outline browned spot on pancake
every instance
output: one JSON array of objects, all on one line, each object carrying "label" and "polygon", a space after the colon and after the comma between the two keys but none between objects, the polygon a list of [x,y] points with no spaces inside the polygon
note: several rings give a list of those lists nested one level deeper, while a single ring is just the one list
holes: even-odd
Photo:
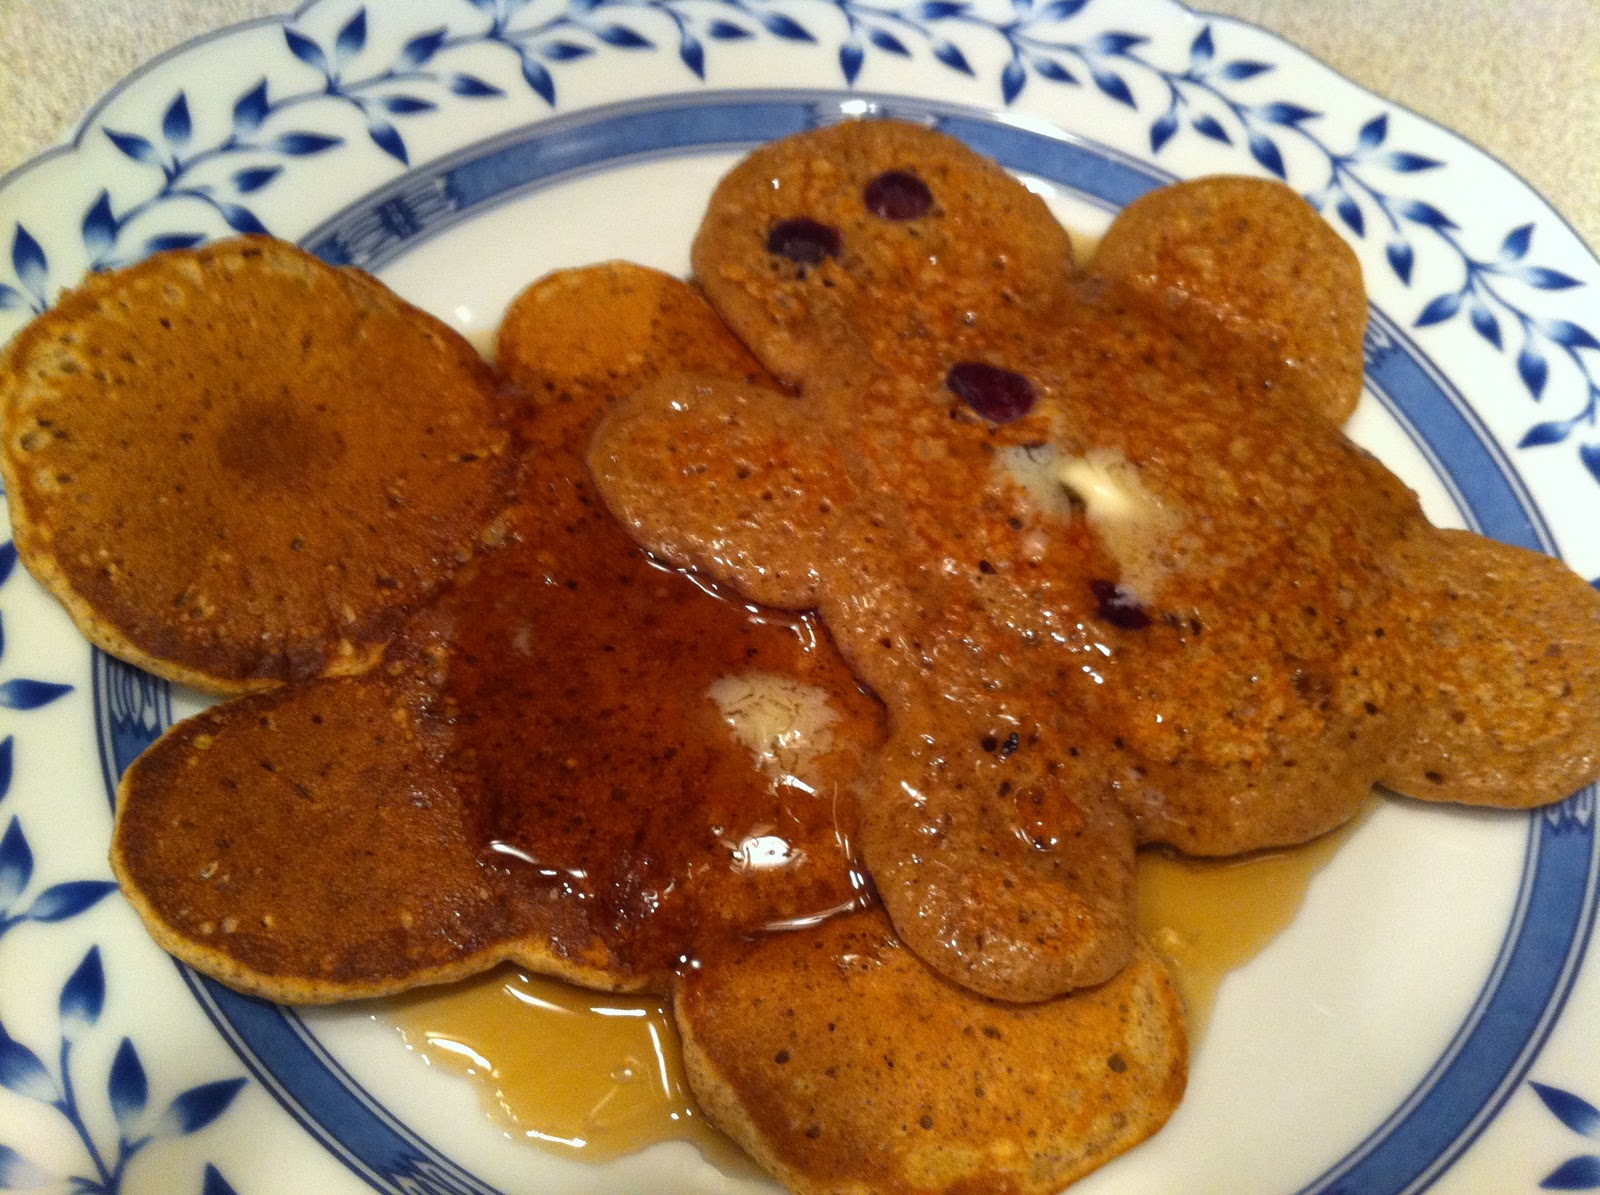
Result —
[{"label": "browned spot on pancake", "polygon": [[246,400],[233,412],[216,437],[216,460],[222,469],[255,486],[288,489],[303,489],[322,483],[328,470],[346,456],[346,445],[338,431],[319,422],[290,397]]}]

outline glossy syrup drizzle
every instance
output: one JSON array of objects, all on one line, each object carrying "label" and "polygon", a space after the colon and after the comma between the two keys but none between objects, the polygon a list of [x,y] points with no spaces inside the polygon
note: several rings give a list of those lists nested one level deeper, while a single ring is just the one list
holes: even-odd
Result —
[{"label": "glossy syrup drizzle", "polygon": [[[556,1152],[600,1162],[667,1140],[688,1140],[725,1173],[755,1174],[753,1164],[699,1113],[685,1081],[679,1039],[666,1001],[658,997],[603,994],[507,968],[465,983],[390,1000],[378,1016],[396,1028],[408,1046],[436,1066],[472,1080],[487,1115],[508,1132]],[[1349,826],[1303,847],[1223,860],[1193,860],[1155,849],[1140,855],[1140,928],[1172,967],[1187,1006],[1192,1044],[1200,1039],[1211,1015],[1218,989],[1228,972],[1252,959],[1293,920],[1312,878],[1349,834]]]}]

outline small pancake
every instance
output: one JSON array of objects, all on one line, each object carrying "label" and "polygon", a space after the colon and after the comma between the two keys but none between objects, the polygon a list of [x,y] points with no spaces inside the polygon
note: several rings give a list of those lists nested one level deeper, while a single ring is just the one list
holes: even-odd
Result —
[{"label": "small pancake", "polygon": [[1264,376],[1297,389],[1335,424],[1343,424],[1354,411],[1362,389],[1362,343],[1367,314],[1361,267],[1353,251],[1302,197],[1278,181],[1238,176],[1213,176],[1161,187],[1133,201],[1117,217],[1096,250],[1089,274],[1128,282],[1189,317],[1226,323],[1233,334],[1259,348]]},{"label": "small pancake", "polygon": [[1164,966],[1142,945],[1122,973],[1105,985],[1042,1004],[1014,1005],[984,999],[938,978],[896,941],[882,913],[873,909],[801,933],[769,936],[686,974],[674,1002],[691,1088],[709,1117],[797,1195],[984,1193],[988,1195],[1050,1195],[1156,1132],[1179,1103],[1187,1076],[1187,1049],[1182,1008]]},{"label": "small pancake", "polygon": [[[861,902],[865,885],[852,853],[856,777],[882,735],[882,710],[857,684],[812,620],[717,599],[704,581],[662,568],[638,550],[590,493],[579,454],[611,386],[629,387],[676,362],[760,373],[697,295],[681,282],[632,266],[560,273],[524,294],[506,317],[501,363],[532,399],[518,415],[531,449],[497,549],[483,553],[397,635],[381,667],[361,677],[301,683],[220,706],[172,729],[131,767],[121,787],[114,850],[116,873],[160,943],[183,959],[245,991],[300,1003],[353,999],[461,977],[509,958],[537,971],[609,990],[666,990],[678,961],[725,934],[815,918]],[[590,333],[585,343],[559,335],[569,316]],[[614,366],[591,369],[597,343]]]},{"label": "small pancake", "polygon": [[242,693],[301,678],[358,673],[371,665],[396,627],[475,550],[510,481],[511,454],[493,374],[461,337],[363,274],[332,268],[288,244],[254,236],[157,256],[124,270],[92,276],[19,334],[0,363],[4,475],[18,550],[30,570],[65,605],[84,634],[108,652],[166,678],[216,693]]}]

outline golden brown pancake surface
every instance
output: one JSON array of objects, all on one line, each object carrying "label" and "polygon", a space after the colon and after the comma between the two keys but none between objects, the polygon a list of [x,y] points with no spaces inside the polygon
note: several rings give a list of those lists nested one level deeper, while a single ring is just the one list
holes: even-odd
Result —
[{"label": "golden brown pancake surface", "polygon": [[[1060,235],[1045,210],[1016,184],[947,137],[891,122],[861,122],[810,132],[758,150],[719,185],[694,250],[695,271],[713,303],[756,354],[801,393],[694,378],[660,381],[609,411],[589,454],[604,499],[650,550],[723,579],[760,602],[817,607],[852,668],[888,705],[891,739],[870,775],[862,812],[864,858],[902,938],[945,976],[990,996],[1030,1000],[1105,979],[1131,957],[1134,845],[1145,840],[1216,855],[1303,841],[1348,819],[1375,781],[1490,772],[1521,749],[1423,729],[1439,665],[1476,678],[1477,726],[1527,695],[1496,659],[1541,659],[1544,696],[1592,686],[1600,651],[1593,628],[1600,595],[1528,554],[1505,548],[1496,557],[1518,578],[1537,574],[1562,619],[1497,619],[1496,600],[1453,601],[1440,585],[1466,541],[1428,526],[1411,492],[1335,427],[1358,369],[1363,297],[1350,289],[1351,255],[1299,198],[1275,189],[1243,236],[1256,279],[1235,288],[1210,243],[1255,184],[1180,183],[1107,234],[1113,253],[1077,284],[1065,250],[1045,261],[1031,251]],[[1600,707],[1583,701],[1548,766],[1513,792],[1457,779],[1455,796],[1510,806],[1556,800],[1595,776]],[[928,200],[879,203],[884,178],[912,173]],[[886,285],[879,262],[915,258],[916,285]],[[1299,278],[1310,297],[1271,300]],[[1276,344],[1297,355],[1291,369],[1264,347]],[[1538,718],[1517,717],[1506,733],[1528,733]]]},{"label": "golden brown pancake surface", "polygon": [[6,486],[19,554],[94,643],[159,675],[214,692],[243,693],[292,679],[357,673],[370,665],[403,617],[433,593],[472,551],[503,497],[512,461],[493,375],[460,336],[358,272],[334,269],[282,241],[246,238],[157,256],[125,270],[92,276],[19,334],[0,363]]},{"label": "golden brown pancake surface", "polygon": [[1108,984],[1040,1004],[1018,1005],[986,999],[938,977],[898,942],[880,909],[844,917],[802,934],[772,935],[687,973],[675,1000],[691,1086],[710,1117],[799,1195],[982,1193],[986,1195],[1049,1195],[1159,1130],[1178,1103],[1187,1077],[1183,1008],[1161,963],[1143,946]]}]

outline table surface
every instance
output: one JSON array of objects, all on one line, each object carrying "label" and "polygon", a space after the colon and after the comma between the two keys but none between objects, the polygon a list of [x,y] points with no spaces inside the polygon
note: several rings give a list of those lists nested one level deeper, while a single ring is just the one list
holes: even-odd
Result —
[{"label": "table surface", "polygon": [[[1197,7],[1252,21],[1307,49],[1353,80],[1466,136],[1511,166],[1567,217],[1591,247],[1600,248],[1600,61],[1600,25],[1594,0],[1382,0],[1206,0]],[[149,58],[201,31],[286,10],[292,0],[0,0],[0,174],[69,135],[79,117],[102,92]]]}]

